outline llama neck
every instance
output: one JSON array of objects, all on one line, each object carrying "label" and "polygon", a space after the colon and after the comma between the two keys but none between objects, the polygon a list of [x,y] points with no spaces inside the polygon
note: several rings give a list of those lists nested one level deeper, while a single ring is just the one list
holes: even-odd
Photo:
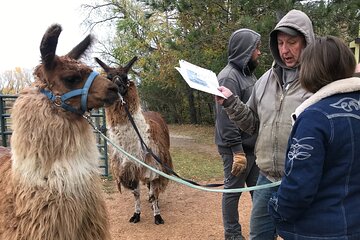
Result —
[{"label": "llama neck", "polygon": [[116,102],[112,105],[106,108],[106,116],[108,121],[107,124],[114,125],[122,124],[127,121],[128,117],[125,108],[127,108],[131,115],[135,114],[136,112],[141,111],[141,107],[140,100],[137,89],[133,82],[131,82],[127,92],[123,98],[123,99],[125,103],[123,103],[119,101]]},{"label": "llama neck", "polygon": [[89,125],[80,115],[78,118],[67,118],[58,114],[53,110],[54,106],[49,103],[44,95],[40,94],[34,91],[27,94],[21,95],[15,103],[12,112],[12,122],[13,134],[11,140],[14,176],[19,178],[25,185],[34,185],[47,186],[63,191],[74,191],[73,186],[84,182],[84,178],[89,178],[97,169],[96,163],[98,158],[98,153],[94,137]]},{"label": "llama neck", "polygon": [[[123,120],[125,121],[119,121],[114,124],[109,125],[109,138],[117,142],[115,143],[119,145],[124,148],[124,150],[137,157],[142,159],[142,149],[140,144],[140,140],[134,128],[134,127],[128,119]],[[148,145],[149,143],[149,126],[146,121],[142,112],[141,108],[139,109],[131,115],[141,136],[144,142]],[[109,118],[107,118],[107,121],[110,120],[110,122],[115,123]],[[108,117],[113,117],[109,115]],[[114,116],[115,118],[118,116]]]}]

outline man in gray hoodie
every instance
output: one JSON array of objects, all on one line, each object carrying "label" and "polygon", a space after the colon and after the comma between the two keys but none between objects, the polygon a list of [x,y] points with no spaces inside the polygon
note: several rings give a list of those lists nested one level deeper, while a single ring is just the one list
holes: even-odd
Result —
[{"label": "man in gray hoodie", "polygon": [[[299,105],[311,95],[311,94],[302,88],[298,80],[299,74],[299,62],[301,53],[304,48],[314,42],[314,34],[311,21],[307,15],[301,11],[297,10],[291,10],[282,18],[270,34],[270,49],[274,59],[275,63],[256,83],[250,98],[246,104],[245,104],[226,87],[219,88],[227,98],[226,100],[220,97],[216,97],[217,102],[223,105],[230,119],[234,121],[239,128],[251,135],[258,132],[255,153],[257,158],[256,162],[261,171],[256,185],[262,185],[281,180],[284,173],[284,163],[287,144],[291,129],[291,115]],[[253,204],[250,223],[250,240],[273,240],[276,235],[275,226],[271,217],[268,212],[268,202],[273,193],[277,191],[277,187],[273,187],[254,191],[253,197]]]},{"label": "man in gray hoodie", "polygon": [[[250,136],[239,129],[229,118],[221,105],[216,105],[216,124],[215,141],[218,147],[218,150],[223,160],[224,172],[224,188],[227,189],[244,187],[245,182],[247,186],[255,186],[257,179],[259,170],[255,163],[254,146],[255,148],[256,135]],[[228,63],[218,75],[219,85],[225,86],[238,95],[240,99],[245,102],[249,99],[254,85],[257,80],[253,73],[258,63],[258,59],[261,53],[259,49],[260,45],[260,35],[252,30],[248,29],[239,29],[232,34],[229,40],[228,51]],[[224,193],[222,199],[222,209],[225,240],[239,240],[243,239],[239,218],[238,207],[241,193]]]}]

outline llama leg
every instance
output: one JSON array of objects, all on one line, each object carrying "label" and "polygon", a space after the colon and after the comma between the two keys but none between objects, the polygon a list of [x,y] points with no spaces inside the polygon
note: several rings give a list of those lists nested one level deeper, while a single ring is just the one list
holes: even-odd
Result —
[{"label": "llama leg", "polygon": [[140,188],[139,183],[137,186],[132,192],[134,196],[135,200],[135,210],[134,215],[130,218],[129,222],[131,222],[136,223],[140,221],[140,215],[141,211],[140,202]]},{"label": "llama leg", "polygon": [[158,185],[155,179],[155,182],[150,182],[149,186],[148,184],[149,190],[149,201],[151,202],[154,215],[154,220],[156,225],[163,224],[164,224],[164,220],[162,218],[160,214],[160,211],[158,199],[159,194]]},{"label": "llama leg", "polygon": [[148,193],[148,198],[149,196],[148,201],[151,203],[154,199],[154,194],[152,184],[151,186],[150,182],[147,183]]}]

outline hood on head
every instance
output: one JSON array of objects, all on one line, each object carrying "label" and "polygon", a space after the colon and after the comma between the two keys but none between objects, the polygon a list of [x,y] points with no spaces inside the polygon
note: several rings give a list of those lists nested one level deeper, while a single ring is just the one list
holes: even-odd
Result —
[{"label": "hood on head", "polygon": [[313,43],[315,39],[312,23],[309,17],[303,12],[299,10],[291,10],[281,19],[270,34],[270,49],[276,63],[282,67],[287,67],[282,61],[279,54],[277,43],[277,32],[281,31],[288,34],[292,36],[296,36],[300,34],[304,36],[306,42],[306,46]]},{"label": "hood on head", "polygon": [[253,52],[256,48],[261,38],[260,34],[250,29],[243,28],[236,31],[230,36],[228,48],[228,62],[233,64],[243,71],[246,67],[251,58]]}]

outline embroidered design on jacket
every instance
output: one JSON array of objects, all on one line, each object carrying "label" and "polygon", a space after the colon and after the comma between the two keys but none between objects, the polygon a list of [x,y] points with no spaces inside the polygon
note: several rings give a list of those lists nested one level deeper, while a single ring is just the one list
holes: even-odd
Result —
[{"label": "embroidered design on jacket", "polygon": [[311,157],[311,153],[308,152],[312,150],[314,150],[313,146],[312,146],[308,144],[302,144],[301,142],[305,140],[310,140],[315,138],[313,137],[305,137],[300,139],[294,138],[292,138],[292,143],[289,150],[287,157],[289,160],[289,165],[285,170],[285,175],[289,176],[291,172],[293,167],[294,160],[304,160],[310,157]]},{"label": "embroidered design on jacket", "polygon": [[335,108],[339,108],[342,109],[347,112],[350,112],[354,110],[360,110],[360,100],[357,100],[353,98],[347,97],[340,99],[339,101],[333,104],[331,104],[329,105]]}]

